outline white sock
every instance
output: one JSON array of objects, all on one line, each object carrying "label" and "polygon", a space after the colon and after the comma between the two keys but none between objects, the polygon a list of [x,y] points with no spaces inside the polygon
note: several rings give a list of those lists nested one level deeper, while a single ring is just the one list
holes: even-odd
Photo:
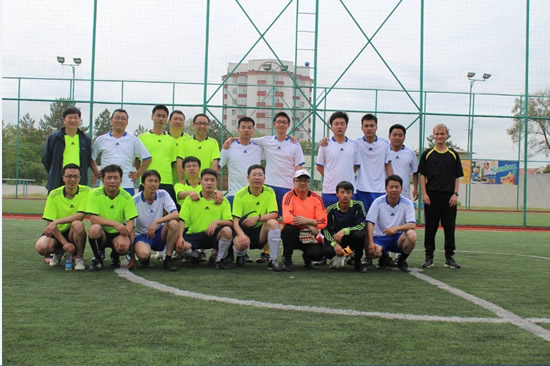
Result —
[{"label": "white sock", "polygon": [[217,261],[221,261],[225,256],[231,244],[231,240],[220,238],[218,242],[218,246]]},{"label": "white sock", "polygon": [[269,256],[271,261],[272,260],[276,260],[278,257],[279,245],[281,238],[281,230],[279,229],[275,229],[268,231],[268,244],[270,252]]},{"label": "white sock", "polygon": [[233,250],[236,256],[242,256],[246,255],[249,249],[248,248],[242,251],[237,250],[235,247],[235,245],[233,245]]}]

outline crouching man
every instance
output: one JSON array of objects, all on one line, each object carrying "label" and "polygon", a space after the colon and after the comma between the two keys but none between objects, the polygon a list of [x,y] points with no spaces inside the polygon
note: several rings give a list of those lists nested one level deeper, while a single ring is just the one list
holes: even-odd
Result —
[{"label": "crouching man", "polygon": [[[166,247],[166,256],[163,262],[164,269],[171,271],[177,270],[177,266],[172,261],[172,254],[175,248],[178,237],[178,226],[179,214],[175,204],[167,191],[159,189],[161,177],[159,173],[155,170],[148,170],[143,173],[142,177],[143,191],[133,196],[134,202],[139,215],[135,220],[135,230],[134,251],[142,265],[145,267],[149,266],[151,250],[162,252]],[[131,267],[133,267],[135,258],[131,258]],[[166,216],[163,212],[167,212]]]},{"label": "crouching man", "polygon": [[[36,250],[41,256],[52,256],[48,265],[55,266],[59,264],[63,253],[67,253],[68,257],[73,257],[75,262],[74,269],[80,271],[85,269],[85,263],[83,257],[85,247],[86,233],[85,228],[82,221],[85,215],[86,207],[89,194],[91,190],[88,186],[79,185],[80,175],[80,170],[78,165],[74,164],[67,164],[63,169],[62,174],[62,178],[64,185],[51,191],[48,196],[43,215],[43,219],[49,222],[44,231],[44,232],[35,245]],[[66,269],[72,269],[72,261],[71,268]]]},{"label": "crouching man", "polygon": [[401,270],[405,272],[410,272],[406,260],[414,248],[416,241],[416,224],[414,208],[412,201],[401,196],[402,188],[402,179],[396,175],[390,175],[385,180],[385,186],[386,194],[375,199],[367,214],[368,252],[371,256],[381,258],[379,268],[384,269],[388,252],[400,253],[397,266]]}]

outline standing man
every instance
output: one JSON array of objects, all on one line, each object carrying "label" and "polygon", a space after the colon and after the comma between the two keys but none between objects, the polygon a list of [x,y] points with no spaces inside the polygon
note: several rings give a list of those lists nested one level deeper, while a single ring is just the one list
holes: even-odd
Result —
[{"label": "standing man", "polygon": [[91,271],[97,271],[103,268],[103,261],[104,251],[106,247],[112,248],[111,257],[111,267],[116,268],[120,268],[120,263],[119,254],[126,254],[129,250],[134,234],[134,220],[138,215],[133,198],[128,192],[120,188],[122,180],[122,169],[116,165],[108,165],[101,170],[101,174],[104,186],[93,189],[88,200],[86,211],[90,218],[92,224],[89,229],[88,238],[94,257],[89,269]]},{"label": "standing man", "polygon": [[459,269],[460,265],[454,260],[455,242],[455,230],[457,211],[457,204],[460,178],[463,174],[462,165],[458,153],[445,145],[449,136],[448,129],[444,124],[436,124],[433,129],[433,135],[435,142],[434,148],[424,151],[420,159],[418,171],[421,175],[420,179],[426,224],[425,225],[425,261],[421,267],[430,269],[433,265],[435,246],[435,238],[440,221],[444,229],[445,245],[445,267]]},{"label": "standing man", "polygon": [[233,227],[236,234],[234,241],[233,249],[237,257],[237,266],[242,267],[245,265],[245,256],[249,249],[262,249],[267,242],[270,250],[268,268],[277,271],[281,271],[282,269],[277,260],[279,248],[279,243],[281,239],[281,231],[277,220],[278,214],[278,210],[275,193],[270,187],[264,186],[265,178],[265,170],[261,165],[258,164],[249,166],[247,174],[249,185],[242,188],[236,193],[233,205]]},{"label": "standing man", "polygon": [[357,144],[359,151],[361,165],[358,171],[357,184],[357,198],[363,202],[367,213],[373,201],[378,197],[385,194],[384,182],[386,177],[393,174],[389,150],[389,144],[387,140],[380,138],[376,135],[377,127],[377,117],[371,114],[365,114],[361,120],[361,126],[364,136],[354,140]]},{"label": "standing man", "polygon": [[402,196],[402,179],[396,175],[390,175],[385,180],[385,184],[386,194],[376,199],[367,214],[368,252],[371,256],[381,258],[379,268],[384,270],[387,261],[385,259],[389,257],[388,251],[400,253],[399,259],[397,261],[397,267],[404,272],[409,272],[408,265],[406,260],[414,248],[416,241],[416,224],[414,207],[413,203],[409,199]]},{"label": "standing man", "polygon": [[172,166],[177,162],[177,153],[175,140],[169,135],[165,133],[164,128],[166,124],[169,112],[167,107],[163,105],[158,105],[153,108],[152,114],[153,128],[148,132],[142,134],[138,137],[143,143],[152,156],[152,161],[148,168],[152,170],[156,170],[162,178],[159,188],[163,189],[169,193],[174,202],[176,202],[175,192],[173,187]]},{"label": "standing man", "polygon": [[340,181],[355,182],[355,172],[360,166],[359,154],[356,143],[348,138],[345,134],[348,126],[349,119],[348,115],[344,112],[339,111],[332,114],[329,121],[334,136],[327,142],[328,146],[320,146],[316,163],[317,169],[324,178],[323,181],[322,198],[326,208],[338,201],[337,193],[335,189]]},{"label": "standing man", "polygon": [[[185,116],[182,111],[178,110],[174,110],[169,117],[169,135],[175,140],[177,153],[179,153],[183,145],[183,142],[191,137],[190,135],[184,132]],[[176,164],[173,168],[172,174],[173,180],[173,184],[180,183],[184,182],[184,177],[183,170],[179,156]]]},{"label": "standing man", "polygon": [[63,113],[63,123],[64,127],[49,136],[44,147],[42,155],[42,161],[45,168],[48,173],[46,188],[50,192],[63,184],[62,175],[63,167],[69,164],[74,164],[78,166],[80,170],[80,185],[87,185],[88,181],[88,169],[91,163],[92,144],[90,138],[79,129],[81,122],[81,111],[75,107],[69,107]]},{"label": "standing man", "polygon": [[[97,177],[102,176],[95,163],[100,155],[101,159],[101,165],[104,166],[115,164],[120,166],[123,170],[123,174],[121,187],[127,191],[132,195],[134,194],[134,184],[148,167],[151,163],[151,156],[142,142],[135,136],[126,132],[129,120],[127,112],[123,109],[116,109],[111,116],[112,131],[98,137],[92,146],[92,157],[94,173]],[[134,167],[134,161],[137,156],[141,162],[140,168],[136,171]]]},{"label": "standing man", "polygon": [[166,247],[166,256],[163,263],[164,269],[171,271],[176,271],[177,267],[172,261],[172,254],[178,241],[183,245],[183,238],[178,235],[178,226],[179,214],[175,204],[172,200],[167,192],[159,188],[161,178],[158,172],[151,170],[147,170],[142,177],[142,183],[145,189],[133,197],[134,202],[139,216],[135,220],[135,230],[134,251],[140,261],[144,267],[148,266],[150,261],[151,249],[161,253]]},{"label": "standing man", "polygon": [[179,152],[178,158],[183,160],[185,157],[194,156],[198,158],[201,162],[201,171],[208,168],[214,169],[215,171],[219,171],[220,150],[218,142],[214,139],[208,136],[209,126],[210,121],[207,115],[202,113],[196,115],[193,119],[193,127],[195,132],[194,136],[184,141],[182,147]]},{"label": "standing man", "polygon": [[284,271],[293,271],[292,255],[295,248],[303,251],[304,268],[313,268],[312,261],[318,261],[324,256],[328,257],[331,253],[324,245],[317,242],[316,237],[320,230],[325,228],[327,224],[327,214],[321,197],[309,189],[310,179],[310,173],[306,170],[302,169],[295,172],[293,180],[294,182],[294,189],[285,194],[283,201],[283,217],[284,227],[281,233],[284,251],[283,255],[284,259]]},{"label": "standing man", "polygon": [[51,191],[48,196],[43,215],[44,220],[49,221],[42,235],[35,244],[35,248],[40,255],[48,257],[52,255],[49,265],[54,266],[58,265],[63,254],[66,253],[74,258],[75,264],[74,270],[81,271],[85,269],[85,263],[83,257],[85,247],[86,231],[82,221],[85,215],[88,197],[91,189],[84,185],[79,185],[80,175],[80,170],[78,165],[74,164],[68,164],[63,168],[62,177],[65,185]]},{"label": "standing man", "polygon": [[[418,194],[417,188],[418,186],[418,162],[414,151],[404,145],[406,130],[404,126],[400,124],[394,124],[389,128],[390,152],[390,156],[393,174],[400,176],[403,180],[402,195],[407,198],[413,201],[417,200]],[[413,186],[412,195],[411,197],[410,181],[410,177],[412,174]]]},{"label": "standing man", "polygon": [[255,123],[253,119],[249,117],[243,117],[238,120],[238,130],[239,138],[232,142],[228,149],[222,149],[221,154],[220,167],[228,166],[228,179],[229,185],[226,197],[232,205],[234,196],[238,191],[249,184],[247,177],[247,173],[250,166],[258,164],[263,160],[263,151],[261,147],[255,143],[250,141],[254,133],[254,129]]},{"label": "standing man", "polygon": [[178,237],[183,235],[185,227],[189,228],[184,237],[183,247],[177,246],[177,252],[185,252],[187,247],[192,248],[191,260],[193,265],[198,265],[200,261],[200,254],[199,249],[212,249],[217,248],[217,254],[214,266],[218,269],[228,269],[229,265],[225,264],[222,260],[227,252],[231,244],[233,234],[232,227],[233,224],[230,203],[224,198],[222,204],[216,204],[215,199],[215,192],[218,181],[218,173],[213,169],[206,169],[201,172],[201,183],[202,189],[199,200],[193,201],[190,196],[186,198],[180,212],[180,220],[178,233]]}]

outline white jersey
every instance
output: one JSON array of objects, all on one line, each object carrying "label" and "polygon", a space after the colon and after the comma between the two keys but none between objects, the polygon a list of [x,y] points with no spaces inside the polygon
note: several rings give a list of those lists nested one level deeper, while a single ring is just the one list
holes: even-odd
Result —
[{"label": "white jersey", "polygon": [[272,186],[291,189],[294,187],[293,182],[293,176],[297,167],[306,163],[300,143],[292,143],[289,137],[281,142],[274,136],[265,136],[263,137],[250,139],[255,143],[261,146],[264,150],[266,162],[266,184]]},{"label": "white jersey", "polygon": [[328,142],[328,146],[324,147],[320,146],[317,158],[316,165],[324,167],[324,173],[322,193],[329,194],[336,194],[336,185],[342,181],[347,181],[353,184],[355,193],[355,177],[354,166],[360,166],[359,154],[356,143],[346,137],[344,143],[338,143],[333,136]]},{"label": "white jersey", "polygon": [[143,192],[139,192],[133,196],[134,202],[139,216],[135,220],[135,230],[136,236],[146,233],[150,225],[156,220],[164,216],[164,211],[170,213],[177,210],[175,204],[166,190],[159,189],[155,194],[155,198],[152,205],[145,201]]},{"label": "white jersey", "polygon": [[373,236],[384,236],[384,230],[389,227],[394,227],[404,225],[408,223],[416,223],[414,207],[412,201],[401,196],[399,202],[392,208],[387,199],[387,194],[379,197],[374,200],[367,214],[366,221],[374,224]]},{"label": "white jersey", "polygon": [[411,149],[405,146],[403,146],[399,151],[395,151],[390,147],[390,156],[393,172],[396,176],[397,175],[402,178],[403,182],[402,196],[411,199],[410,180],[410,174],[417,173],[418,167],[418,161],[415,152]]},{"label": "white jersey", "polygon": [[92,158],[95,162],[100,155],[101,157],[101,166],[105,166],[113,164],[119,165],[123,171],[121,188],[134,188],[134,184],[128,174],[135,169],[133,164],[136,157],[143,161],[151,158],[150,153],[141,141],[135,136],[126,132],[119,138],[115,138],[111,132],[98,137],[92,146]]},{"label": "white jersey", "polygon": [[373,143],[368,143],[364,136],[354,140],[358,147],[361,165],[358,171],[357,178],[357,190],[364,192],[377,193],[385,193],[385,183],[386,173],[385,164],[391,162],[389,151],[389,142],[385,139],[377,136]]},{"label": "white jersey", "polygon": [[241,144],[239,140],[234,140],[228,149],[222,149],[221,154],[221,158],[219,163],[221,167],[228,166],[228,186],[227,196],[234,196],[237,191],[246,186],[248,186],[247,173],[248,169],[251,165],[258,164],[264,159],[262,147],[251,141],[248,145]]}]

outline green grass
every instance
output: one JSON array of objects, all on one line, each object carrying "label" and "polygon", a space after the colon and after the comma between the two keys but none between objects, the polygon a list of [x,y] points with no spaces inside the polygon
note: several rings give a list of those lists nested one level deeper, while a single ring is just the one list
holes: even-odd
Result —
[{"label": "green grass", "polygon": [[[131,283],[108,270],[97,273],[64,271],[63,267],[49,268],[35,252],[33,245],[45,225],[40,220],[5,220],[3,226],[3,364],[104,364],[108,365],[131,364],[523,364],[544,364],[550,360],[550,343],[511,324],[460,323],[394,320],[266,309],[198,300],[172,295]],[[493,313],[414,277],[400,272],[371,270],[364,276],[347,268],[332,273],[326,266],[310,271],[301,270],[299,252],[295,257],[296,270],[292,274],[267,272],[264,265],[252,264],[243,269],[216,271],[206,266],[192,268],[182,265],[177,273],[164,272],[159,261],[152,260],[151,269],[135,271],[136,275],[177,288],[213,295],[278,303],[407,314],[496,318]],[[457,234],[457,259],[464,267],[460,270],[443,269],[443,251],[436,251],[436,266],[424,274],[498,305],[520,316],[550,318],[550,293],[547,289],[549,260],[526,257],[530,255],[550,257],[548,233],[461,232]],[[419,266],[423,260],[422,233],[419,229],[419,246],[408,262],[413,267]],[[438,234],[437,247],[442,250],[442,233]],[[258,251],[251,251],[252,258],[259,255]]]},{"label": "green grass", "polygon": [[46,201],[45,199],[31,199],[33,200],[25,199],[12,199],[2,198],[2,212],[5,213],[30,214],[43,214],[44,208]]}]

